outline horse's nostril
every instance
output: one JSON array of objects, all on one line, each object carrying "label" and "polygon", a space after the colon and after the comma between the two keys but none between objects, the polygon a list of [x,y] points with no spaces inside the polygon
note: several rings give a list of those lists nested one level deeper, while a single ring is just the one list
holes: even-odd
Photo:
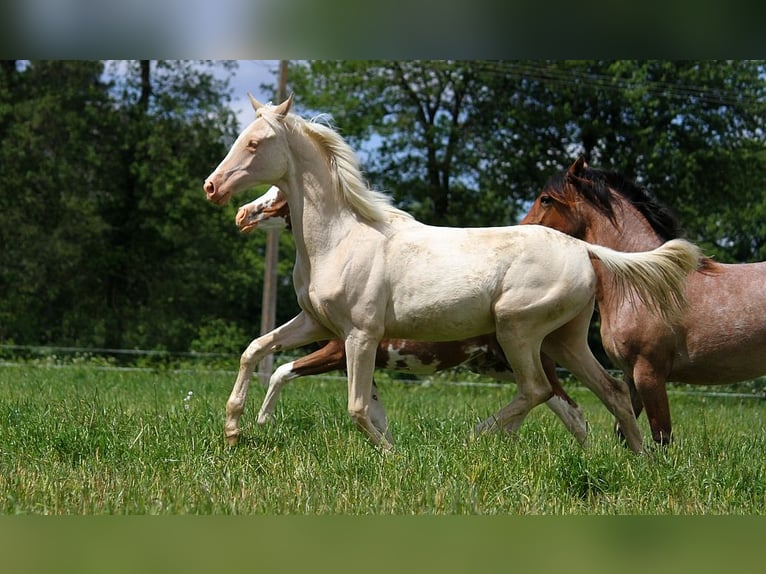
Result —
[{"label": "horse's nostril", "polygon": [[214,195],[213,194],[215,190],[214,184],[210,180],[206,180],[203,185],[204,190],[208,196]]}]

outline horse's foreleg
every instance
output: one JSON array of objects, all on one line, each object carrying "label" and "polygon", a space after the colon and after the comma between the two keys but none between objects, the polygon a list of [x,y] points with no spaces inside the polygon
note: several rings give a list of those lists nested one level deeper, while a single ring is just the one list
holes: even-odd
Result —
[{"label": "horse's foreleg", "polygon": [[242,355],[237,379],[227,402],[226,409],[225,435],[230,444],[235,444],[240,433],[239,424],[239,419],[244,409],[249,387],[255,367],[262,358],[268,354],[301,346],[330,336],[326,329],[317,323],[302,311],[298,316],[274,330],[252,341]]},{"label": "horse's foreleg", "polygon": [[647,361],[644,357],[639,357],[634,366],[633,374],[637,393],[639,397],[639,402],[643,404],[648,419],[654,442],[661,445],[668,445],[672,440],[672,429],[669,403],[665,384],[667,371],[669,373],[669,366],[665,370],[665,374],[661,370],[662,360]]},{"label": "horse's foreleg", "polygon": [[389,425],[386,413],[383,406],[380,393],[378,388],[373,378],[372,385],[370,408],[370,418],[373,425],[383,434],[390,445],[393,445],[393,437]]},{"label": "horse's foreleg", "polygon": [[378,404],[373,406],[373,378],[376,352],[379,341],[368,334],[361,331],[354,331],[346,337],[345,345],[347,360],[348,382],[348,412],[359,430],[364,433],[373,444],[389,451],[393,445],[393,440],[385,414],[379,401],[374,401]]},{"label": "horse's foreleg", "polygon": [[288,382],[299,377],[324,373],[332,371],[345,369],[346,363],[344,346],[342,341],[335,339],[330,341],[318,350],[294,361],[284,364],[277,368],[270,379],[268,389],[258,415],[258,424],[264,424],[270,420],[281,388]]},{"label": "horse's foreleg", "polygon": [[281,388],[289,381],[302,376],[295,370],[295,360],[278,367],[271,376],[266,394],[259,411],[257,419],[258,424],[262,425],[268,423],[271,419]]},{"label": "horse's foreleg", "polygon": [[[344,344],[339,340],[332,340],[319,350],[306,356],[282,365],[276,369],[270,380],[268,389],[258,415],[258,424],[264,424],[270,422],[280,390],[286,383],[299,377],[320,374],[332,371],[346,369],[346,358]],[[383,407],[378,388],[373,379],[370,407],[371,420],[376,427],[385,434],[388,428],[387,416]]]}]

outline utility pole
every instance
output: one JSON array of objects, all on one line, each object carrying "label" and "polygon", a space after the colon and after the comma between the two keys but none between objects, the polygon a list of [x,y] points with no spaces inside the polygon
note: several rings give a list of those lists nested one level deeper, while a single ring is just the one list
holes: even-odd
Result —
[{"label": "utility pole", "polygon": [[[277,285],[277,269],[280,229],[269,229],[267,232],[262,306],[261,335],[268,333],[275,328]],[[276,98],[279,104],[287,99],[287,78],[288,60],[280,60],[279,66],[278,83]],[[273,371],[274,359],[272,353],[261,360],[259,366],[259,378],[262,385],[267,386]]]}]

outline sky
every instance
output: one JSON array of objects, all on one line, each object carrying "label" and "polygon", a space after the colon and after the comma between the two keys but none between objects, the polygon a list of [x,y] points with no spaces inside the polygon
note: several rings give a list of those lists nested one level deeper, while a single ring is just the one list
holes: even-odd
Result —
[{"label": "sky", "polygon": [[265,84],[276,86],[279,60],[238,60],[239,64],[230,80],[230,84],[232,97],[231,106],[238,119],[240,130],[249,124],[254,118],[254,112],[246,92],[251,92],[255,98],[265,104],[273,99],[273,89],[262,90],[260,85]]}]

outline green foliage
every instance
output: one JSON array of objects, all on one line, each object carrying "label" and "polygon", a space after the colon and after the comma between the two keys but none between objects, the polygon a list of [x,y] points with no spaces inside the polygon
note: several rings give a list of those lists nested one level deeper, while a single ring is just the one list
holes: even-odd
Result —
[{"label": "green foliage", "polygon": [[[0,232],[3,248],[0,252],[0,341],[12,340],[19,344],[77,345],[91,347],[164,349],[185,352],[209,317],[238,326],[236,333],[257,331],[260,319],[263,235],[244,238],[233,223],[235,206],[220,209],[206,202],[200,184],[224,154],[237,132],[233,114],[228,108],[227,82],[215,79],[210,64],[187,62],[112,62],[106,71],[102,62],[43,62],[10,68],[0,83],[0,173],[7,189],[0,196]],[[289,281],[281,285],[282,299],[293,306],[283,311],[284,321],[294,314],[294,297]],[[246,339],[231,341],[230,346],[242,346]],[[285,259],[292,261],[287,238]]]},{"label": "green foliage", "polygon": [[[235,206],[220,208],[205,201],[200,184],[223,157],[238,128],[228,107],[229,87],[224,75],[237,64],[181,61],[5,61],[0,68],[0,260],[0,342],[187,351],[193,348],[240,348],[259,332],[265,234],[240,235],[233,223]],[[550,174],[583,153],[592,164],[632,176],[678,213],[687,235],[720,261],[762,261],[766,255],[765,65],[758,61],[615,61],[307,61],[291,64],[288,77],[300,114],[330,113],[342,134],[359,153],[371,184],[393,195],[398,204],[426,223],[463,226],[504,225],[517,221]],[[281,233],[277,323],[290,319],[298,310],[290,276],[295,250],[289,233]]]},{"label": "green foliage", "polygon": [[567,388],[583,408],[592,430],[590,447],[582,450],[554,416],[543,407],[530,413],[517,439],[497,434],[468,441],[471,425],[506,404],[516,390],[511,387],[462,387],[434,381],[427,385],[395,383],[382,378],[378,381],[396,439],[396,450],[388,456],[370,447],[346,414],[343,382],[321,378],[303,378],[284,389],[272,426],[257,427],[253,416],[264,391],[255,383],[243,421],[244,438],[236,448],[227,447],[222,435],[224,406],[236,372],[127,370],[79,365],[65,367],[5,366],[0,373],[0,514],[231,514],[392,515],[663,514],[668,515],[763,514],[766,486],[762,456],[764,443],[762,402],[750,399],[671,395],[677,442],[665,449],[638,456],[621,446],[611,432],[612,418],[591,393],[579,388]]},{"label": "green foliage", "polygon": [[762,61],[618,61],[570,61],[340,62],[312,61],[291,66],[290,80],[302,107],[333,114],[341,130],[360,149],[370,181],[393,194],[399,203],[424,221],[452,225],[501,225],[515,221],[552,172],[567,167],[579,154],[598,167],[619,171],[647,186],[659,199],[677,211],[689,237],[721,260],[742,262],[764,259],[765,159],[766,77]]}]

